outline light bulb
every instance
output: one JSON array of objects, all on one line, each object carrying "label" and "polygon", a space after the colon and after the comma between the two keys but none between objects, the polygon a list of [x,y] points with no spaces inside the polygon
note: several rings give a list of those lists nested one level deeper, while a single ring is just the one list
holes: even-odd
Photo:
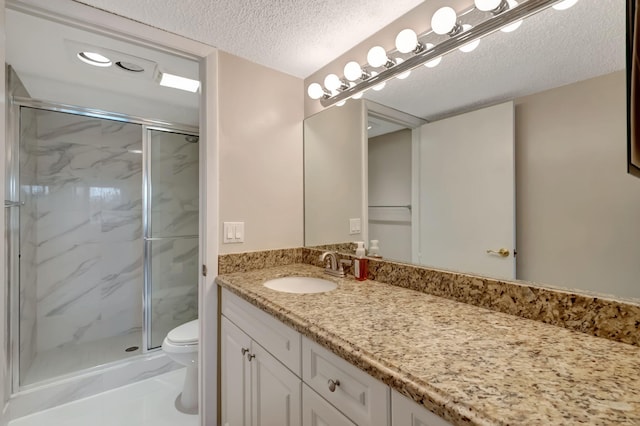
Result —
[{"label": "light bulb", "polygon": [[[442,60],[442,56],[440,56],[430,61],[425,63],[424,65],[429,68],[433,68],[440,64],[441,60]],[[425,48],[427,50],[429,50],[436,46],[433,45],[435,44],[430,43],[426,43]]]},{"label": "light bulb", "polygon": [[319,99],[325,95],[324,91],[321,85],[317,83],[313,83],[309,85],[308,90],[308,96],[312,99],[316,100]]},{"label": "light bulb", "polygon": [[502,1],[503,0],[474,0],[475,6],[478,10],[485,11],[492,11],[496,9],[501,5]]},{"label": "light bulb", "polygon": [[358,62],[350,61],[345,65],[344,70],[344,75],[347,80],[352,81],[359,80],[362,76],[362,69]]},{"label": "light bulb", "polygon": [[[383,82],[371,88],[375,91],[379,91],[383,89],[385,87],[386,83],[387,82]],[[378,73],[374,71],[371,72],[371,77],[378,75]]]},{"label": "light bulb", "polygon": [[[476,40],[470,42],[466,44],[459,48],[460,51],[467,53],[472,51],[476,49],[480,43],[480,39],[476,39]],[[465,32],[473,28],[473,26],[468,24],[464,24],[462,27],[464,33]]]},{"label": "light bulb", "polygon": [[[501,29],[502,32],[508,33],[514,31],[520,27],[523,21],[524,20],[519,20]],[[509,5],[509,9],[511,9],[517,6],[518,6],[518,2],[515,0],[507,0],[507,1]]]},{"label": "light bulb", "polygon": [[108,58],[98,53],[85,51],[86,52],[81,52],[76,55],[82,61],[87,64],[100,67],[108,67],[112,65],[112,61]]},{"label": "light bulb", "polygon": [[568,9],[576,4],[578,0],[564,0],[564,1],[557,3],[551,7],[557,10],[564,10]]},{"label": "light bulb", "polygon": [[380,67],[386,64],[388,60],[386,53],[383,47],[379,46],[375,46],[370,49],[367,56],[367,60],[370,65],[375,68]]},{"label": "light bulb", "polygon": [[456,26],[457,21],[457,17],[456,13],[454,9],[450,7],[442,7],[436,11],[432,17],[431,24],[432,29],[436,34],[443,35],[450,33]]},{"label": "light bulb", "polygon": [[408,53],[414,51],[418,43],[418,39],[416,34],[413,30],[409,29],[405,29],[397,34],[395,43],[397,50],[402,53]]},{"label": "light bulb", "polygon": [[325,77],[324,84],[325,88],[332,92],[337,90],[337,89],[341,87],[342,84],[338,76],[334,74],[330,74]]},{"label": "light bulb", "polygon": [[335,105],[339,107],[343,106],[344,104],[345,106],[346,100],[342,100],[342,101],[337,102]]},{"label": "light bulb", "polygon": [[[410,70],[396,76],[396,78],[400,79],[401,80],[406,79],[411,74],[411,70]],[[405,61],[401,58],[396,58],[396,65],[402,64],[401,63]]]}]

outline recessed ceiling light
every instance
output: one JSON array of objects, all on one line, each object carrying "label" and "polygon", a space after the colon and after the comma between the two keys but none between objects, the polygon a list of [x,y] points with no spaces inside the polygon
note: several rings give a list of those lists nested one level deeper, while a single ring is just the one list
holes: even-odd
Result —
[{"label": "recessed ceiling light", "polygon": [[162,86],[174,88],[196,93],[199,88],[200,84],[200,81],[166,73],[161,73],[161,79],[159,84]]},{"label": "recessed ceiling light", "polygon": [[112,65],[112,61],[108,58],[98,53],[84,51],[86,52],[81,52],[76,55],[82,61],[90,65],[101,67],[108,67]]},{"label": "recessed ceiling light", "polygon": [[126,71],[133,72],[143,72],[144,68],[136,64],[131,62],[121,61],[117,61],[115,65]]}]

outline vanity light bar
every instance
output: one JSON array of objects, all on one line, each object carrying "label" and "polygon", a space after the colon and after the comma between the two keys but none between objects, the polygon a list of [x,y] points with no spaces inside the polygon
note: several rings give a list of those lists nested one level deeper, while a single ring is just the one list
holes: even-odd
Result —
[{"label": "vanity light bar", "polygon": [[421,50],[402,62],[383,70],[376,74],[372,73],[370,77],[336,93],[332,97],[326,92],[320,99],[322,107],[328,107],[348,99],[368,89],[379,85],[400,75],[449,53],[469,43],[498,31],[502,28],[533,15],[558,3],[562,3],[567,0],[526,0],[517,6],[492,17],[480,23],[468,30],[460,33],[440,43],[428,50]]}]

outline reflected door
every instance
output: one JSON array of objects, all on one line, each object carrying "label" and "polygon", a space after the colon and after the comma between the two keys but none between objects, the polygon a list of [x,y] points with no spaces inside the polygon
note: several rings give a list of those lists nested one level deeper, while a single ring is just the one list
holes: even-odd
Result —
[{"label": "reflected door", "polygon": [[514,153],[514,107],[512,101],[424,125],[421,129],[419,183],[420,187],[419,214],[419,225],[420,263],[428,266],[508,279],[515,279],[515,178]]},{"label": "reflected door", "polygon": [[170,330],[184,323],[197,318],[198,270],[199,172],[198,139],[196,135],[172,132],[155,128],[146,128],[146,162],[147,171],[145,185],[147,209],[145,232],[145,245],[147,266],[145,270],[147,337],[147,349],[158,348]]}]

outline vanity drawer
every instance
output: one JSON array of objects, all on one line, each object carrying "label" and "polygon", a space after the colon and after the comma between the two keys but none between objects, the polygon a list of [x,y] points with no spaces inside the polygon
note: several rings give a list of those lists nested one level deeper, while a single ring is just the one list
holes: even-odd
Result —
[{"label": "vanity drawer", "polygon": [[303,405],[302,409],[303,419],[302,426],[321,426],[325,425],[336,426],[357,426],[323,398],[305,384],[302,384],[302,397]]},{"label": "vanity drawer", "polygon": [[303,336],[302,348],[303,352],[303,381],[334,406],[358,425],[385,426],[389,424],[390,418],[390,392],[389,387],[360,370],[326,349]]},{"label": "vanity drawer", "polygon": [[301,335],[296,331],[225,289],[222,289],[222,314],[241,329],[299,377],[301,376]]}]

